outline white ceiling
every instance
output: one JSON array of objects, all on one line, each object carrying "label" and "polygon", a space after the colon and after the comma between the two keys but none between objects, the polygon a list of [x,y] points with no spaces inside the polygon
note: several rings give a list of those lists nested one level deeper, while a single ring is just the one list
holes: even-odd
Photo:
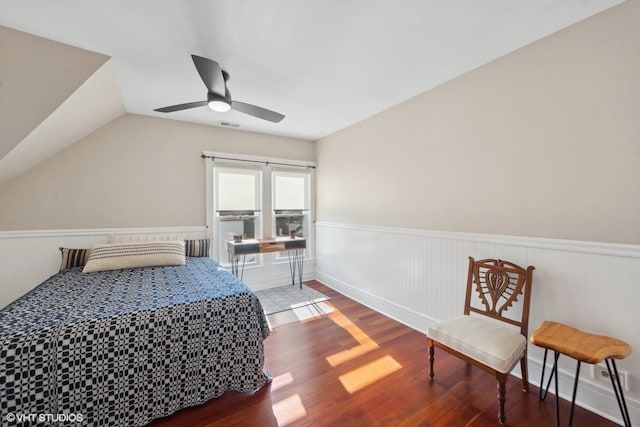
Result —
[{"label": "white ceiling", "polygon": [[[621,2],[617,0],[296,0],[109,0],[0,0],[0,25],[111,56],[126,110],[131,113],[216,125],[221,121],[237,123],[245,130],[315,140],[362,120],[532,42]],[[206,90],[193,65],[190,53],[217,60],[230,74],[229,88],[235,100],[251,103],[283,113],[287,117],[277,125],[236,112],[216,113],[206,107],[168,114],[152,112],[154,108],[206,99]]]}]

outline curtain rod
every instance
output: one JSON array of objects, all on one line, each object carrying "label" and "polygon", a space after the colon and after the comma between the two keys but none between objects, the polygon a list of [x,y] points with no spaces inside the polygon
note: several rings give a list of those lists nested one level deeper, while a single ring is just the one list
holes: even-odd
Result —
[{"label": "curtain rod", "polygon": [[211,156],[206,155],[202,153],[201,158],[206,159],[210,159],[214,160],[218,159],[223,160],[228,160],[246,162],[263,164],[268,166],[269,165],[287,166],[292,167],[297,167],[310,169],[314,169],[317,167],[310,165],[300,165],[284,163],[276,162],[263,161],[232,158],[227,157]]}]

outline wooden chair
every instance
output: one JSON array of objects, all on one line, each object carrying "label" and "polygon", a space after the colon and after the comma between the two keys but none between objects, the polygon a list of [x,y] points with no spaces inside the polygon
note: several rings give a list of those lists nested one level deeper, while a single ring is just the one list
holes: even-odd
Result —
[{"label": "wooden chair", "polygon": [[[533,265],[525,269],[507,261],[492,259],[475,260],[470,256],[464,310],[464,315],[432,325],[427,329],[427,343],[429,350],[429,378],[434,379],[434,347],[440,348],[464,360],[469,363],[495,375],[497,382],[499,406],[498,418],[501,424],[507,419],[504,414],[506,382],[510,372],[519,361],[521,366],[522,380],[522,390],[527,393],[529,388],[527,366],[528,322]],[[521,294],[523,297],[519,315],[514,317],[505,317],[505,312],[511,307]],[[473,288],[477,293],[477,298],[472,298]]]}]

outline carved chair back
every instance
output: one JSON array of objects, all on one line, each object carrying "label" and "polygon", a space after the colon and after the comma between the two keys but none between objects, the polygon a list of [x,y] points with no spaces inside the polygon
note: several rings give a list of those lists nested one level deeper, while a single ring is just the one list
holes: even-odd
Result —
[{"label": "carved chair back", "polygon": [[[534,267],[530,266],[526,269],[510,262],[497,259],[487,259],[479,260],[469,257],[469,267],[464,314],[468,315],[472,312],[500,320],[519,327],[521,334],[528,338],[528,323],[532,274]],[[506,317],[504,313],[512,306],[522,296],[522,302],[520,315],[515,317]],[[473,305],[472,298],[473,291],[478,296],[480,304]]]}]

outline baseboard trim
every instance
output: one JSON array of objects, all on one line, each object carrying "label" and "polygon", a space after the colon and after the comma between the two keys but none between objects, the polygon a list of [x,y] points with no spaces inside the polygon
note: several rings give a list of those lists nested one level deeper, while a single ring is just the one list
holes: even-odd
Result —
[{"label": "baseboard trim", "polygon": [[[387,301],[369,293],[358,289],[332,276],[316,271],[316,277],[317,281],[366,306],[415,330],[422,332],[426,331],[427,326],[438,321],[438,320]],[[578,388],[579,397],[576,401],[576,405],[588,410],[618,424],[623,424],[622,419],[610,414],[619,414],[619,409],[611,388],[599,384],[586,381],[581,377]],[[558,368],[559,395],[564,400],[570,401],[574,378],[574,373]],[[529,383],[539,388],[542,369],[542,361],[528,357]],[[632,419],[640,418],[640,402],[626,396],[626,403]],[[547,397],[547,403],[552,409],[555,403],[553,394],[555,390],[553,384],[549,390],[552,394]],[[522,379],[518,364],[510,374],[520,379]],[[549,375],[551,367],[552,357],[548,356],[545,378]],[[609,413],[602,410],[596,406],[606,407]],[[583,364],[583,369],[590,369],[589,365]]]},{"label": "baseboard trim", "polygon": [[425,315],[385,300],[368,292],[359,289],[322,272],[316,271],[316,280],[350,298],[403,324],[419,331],[425,331],[428,325],[437,322],[437,320]]}]

